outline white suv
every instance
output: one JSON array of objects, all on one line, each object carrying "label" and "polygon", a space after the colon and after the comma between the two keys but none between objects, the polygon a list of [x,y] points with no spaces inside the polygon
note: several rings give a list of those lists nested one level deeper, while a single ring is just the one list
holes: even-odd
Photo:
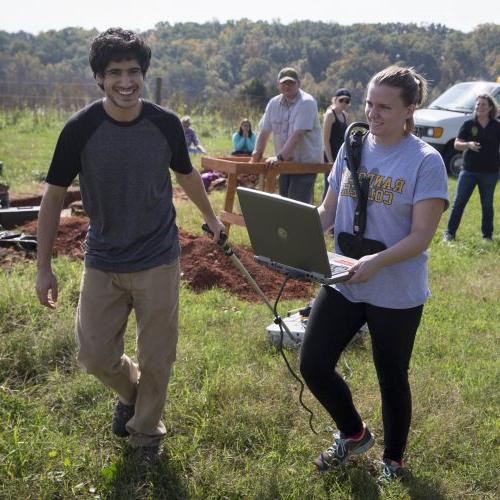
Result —
[{"label": "white suv", "polygon": [[454,149],[454,141],[462,124],[472,116],[476,98],[480,94],[487,93],[493,96],[500,106],[500,83],[478,81],[458,83],[447,90],[431,103],[428,108],[423,108],[416,111],[414,117],[416,127],[415,132],[424,140],[436,148],[442,155],[447,169],[450,175],[457,176],[462,168],[462,153]]}]

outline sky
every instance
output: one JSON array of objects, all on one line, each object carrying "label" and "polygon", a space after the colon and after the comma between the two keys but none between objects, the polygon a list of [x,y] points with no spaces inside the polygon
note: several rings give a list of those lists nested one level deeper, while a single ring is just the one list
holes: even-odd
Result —
[{"label": "sky", "polygon": [[153,29],[158,22],[195,22],[200,23],[216,20],[221,22],[242,19],[289,22],[300,20],[335,22],[345,25],[356,23],[380,23],[393,22],[425,24],[438,23],[465,32],[473,30],[478,24],[489,23],[500,24],[500,11],[496,0],[415,0],[411,2],[407,0],[314,0],[305,2],[298,0],[108,0],[3,0],[0,10],[0,29],[9,32],[24,31],[35,34],[53,29],[58,30],[68,27],[96,28],[101,31],[113,25],[139,31]]}]

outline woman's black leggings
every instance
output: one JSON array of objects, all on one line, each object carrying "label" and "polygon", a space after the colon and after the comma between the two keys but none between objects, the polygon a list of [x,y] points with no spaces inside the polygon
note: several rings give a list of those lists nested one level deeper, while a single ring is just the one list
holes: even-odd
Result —
[{"label": "woman's black leggings", "polygon": [[310,390],[330,414],[341,432],[347,435],[357,434],[362,429],[362,420],[354,406],[351,393],[346,383],[335,369],[341,354],[360,327],[367,322],[372,342],[372,352],[381,391],[385,449],[383,457],[398,461],[402,459],[408,436],[411,418],[411,394],[408,379],[408,369],[414,341],[423,310],[423,305],[408,309],[394,309],[378,307],[364,303],[353,303],[344,298],[342,294],[330,287],[323,286],[313,305],[301,349],[300,358],[300,370]]}]

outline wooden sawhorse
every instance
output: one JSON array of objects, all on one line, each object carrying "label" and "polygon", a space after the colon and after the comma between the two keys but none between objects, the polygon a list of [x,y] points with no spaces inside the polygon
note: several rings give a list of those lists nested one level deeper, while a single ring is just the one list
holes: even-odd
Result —
[{"label": "wooden sawhorse", "polygon": [[227,234],[229,234],[231,224],[245,226],[243,216],[234,212],[234,206],[237,184],[237,179],[239,174],[258,174],[261,178],[261,184],[260,188],[264,191],[274,193],[276,189],[277,177],[281,174],[296,174],[323,173],[327,172],[331,169],[331,165],[326,163],[316,164],[309,164],[289,162],[279,162],[278,164],[268,167],[265,162],[253,163],[249,163],[250,157],[226,156],[228,157],[214,158],[206,156],[201,158],[201,164],[204,169],[226,173],[228,176],[226,193],[223,210],[220,215],[220,219],[225,225]]}]

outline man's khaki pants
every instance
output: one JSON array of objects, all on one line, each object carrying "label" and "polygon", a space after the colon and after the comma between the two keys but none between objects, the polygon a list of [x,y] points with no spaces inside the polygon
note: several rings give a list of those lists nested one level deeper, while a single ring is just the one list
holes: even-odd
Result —
[{"label": "man's khaki pants", "polygon": [[[109,273],[86,267],[83,274],[76,320],[76,333],[79,346],[78,360],[84,368],[117,393],[121,401],[126,404],[135,404],[135,415],[126,425],[132,447],[156,445],[165,434],[166,430],[161,418],[165,403],[167,386],[176,353],[178,328],[179,278],[180,280],[179,258],[172,263],[140,272],[124,273]],[[124,335],[131,308],[135,311],[137,326],[137,364],[124,354]]]}]

